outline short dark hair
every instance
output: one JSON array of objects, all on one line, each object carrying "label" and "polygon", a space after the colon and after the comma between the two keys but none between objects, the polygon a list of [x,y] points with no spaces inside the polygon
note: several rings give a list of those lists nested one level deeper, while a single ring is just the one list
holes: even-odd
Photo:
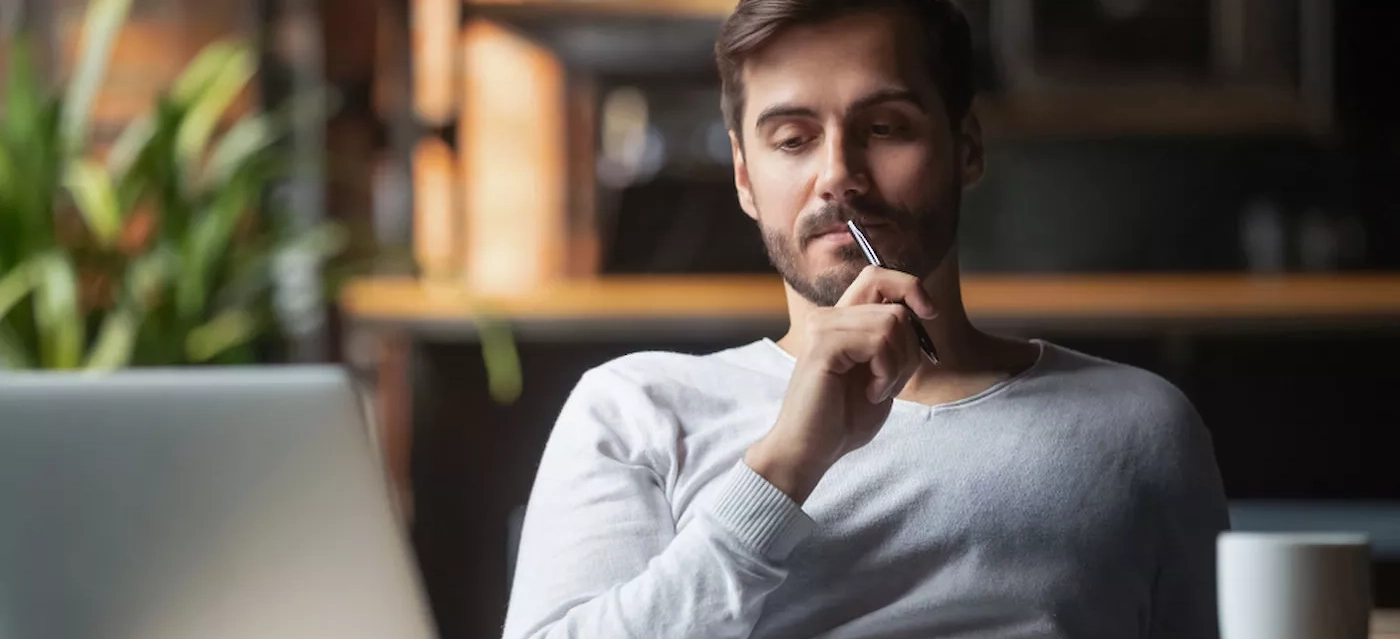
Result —
[{"label": "short dark hair", "polygon": [[887,9],[903,9],[914,17],[922,42],[922,58],[944,103],[951,123],[956,127],[970,110],[975,92],[973,73],[971,30],[967,18],[953,0],[740,0],[735,10],[724,22],[716,42],[715,52],[722,83],[722,108],[727,126],[742,139],[742,121],[745,99],[742,74],[744,62],[785,30],[793,26],[816,24],[851,14]]}]

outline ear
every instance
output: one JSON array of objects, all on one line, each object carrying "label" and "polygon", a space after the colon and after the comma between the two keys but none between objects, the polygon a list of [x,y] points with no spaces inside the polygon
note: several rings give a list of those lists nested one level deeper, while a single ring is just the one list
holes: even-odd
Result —
[{"label": "ear", "polygon": [[963,119],[958,135],[959,143],[962,183],[964,189],[972,187],[979,183],[985,172],[985,149],[983,139],[983,133],[980,121],[974,112],[969,111]]},{"label": "ear", "polygon": [[754,202],[746,160],[741,141],[731,130],[730,137],[735,177],[735,185],[741,207],[748,216],[756,221],[758,217],[757,208]]}]

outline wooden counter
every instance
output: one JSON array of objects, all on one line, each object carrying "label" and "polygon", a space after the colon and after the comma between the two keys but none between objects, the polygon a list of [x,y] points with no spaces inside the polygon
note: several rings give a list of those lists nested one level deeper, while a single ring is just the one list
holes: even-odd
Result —
[{"label": "wooden counter", "polygon": [[[1168,328],[1194,330],[1219,328],[1400,325],[1400,274],[1255,276],[1228,274],[1176,275],[965,276],[964,296],[970,315],[980,323],[1027,329],[1108,331]],[[566,282],[512,295],[479,295],[459,287],[400,279],[368,279],[352,282],[341,294],[342,307],[350,319],[360,324],[429,332],[472,333],[475,319],[483,314],[507,320],[526,335],[606,331],[709,330],[732,326],[783,325],[787,319],[781,280],[773,276],[761,276],[615,277]]]}]

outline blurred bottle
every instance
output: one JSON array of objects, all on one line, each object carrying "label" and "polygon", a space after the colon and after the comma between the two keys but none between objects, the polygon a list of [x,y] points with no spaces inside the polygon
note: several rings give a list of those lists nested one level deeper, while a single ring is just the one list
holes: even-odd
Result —
[{"label": "blurred bottle", "polygon": [[1302,217],[1299,233],[1299,247],[1300,262],[1303,270],[1313,272],[1335,271],[1339,265],[1340,243],[1339,229],[1330,218],[1319,209],[1310,207]]},{"label": "blurred bottle", "polygon": [[1261,273],[1276,273],[1286,270],[1287,242],[1283,214],[1279,206],[1268,198],[1259,198],[1247,205],[1242,212],[1240,234],[1248,270]]}]

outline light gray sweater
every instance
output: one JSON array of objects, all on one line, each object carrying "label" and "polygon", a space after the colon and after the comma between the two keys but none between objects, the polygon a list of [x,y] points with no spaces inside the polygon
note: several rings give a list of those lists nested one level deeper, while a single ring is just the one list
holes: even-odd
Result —
[{"label": "light gray sweater", "polygon": [[1151,373],[1039,341],[1041,356],[1029,370],[971,398],[933,407],[899,400],[875,441],[837,462],[801,508],[742,463],[743,452],[773,425],[795,361],[769,339],[706,356],[640,352],[586,372],[566,403],[544,453],[525,519],[504,637],[618,639],[1042,637],[1125,639],[1133,637],[1199,639],[1217,636],[1213,543],[1229,518],[1209,435],[1189,401],[1170,383]]}]

